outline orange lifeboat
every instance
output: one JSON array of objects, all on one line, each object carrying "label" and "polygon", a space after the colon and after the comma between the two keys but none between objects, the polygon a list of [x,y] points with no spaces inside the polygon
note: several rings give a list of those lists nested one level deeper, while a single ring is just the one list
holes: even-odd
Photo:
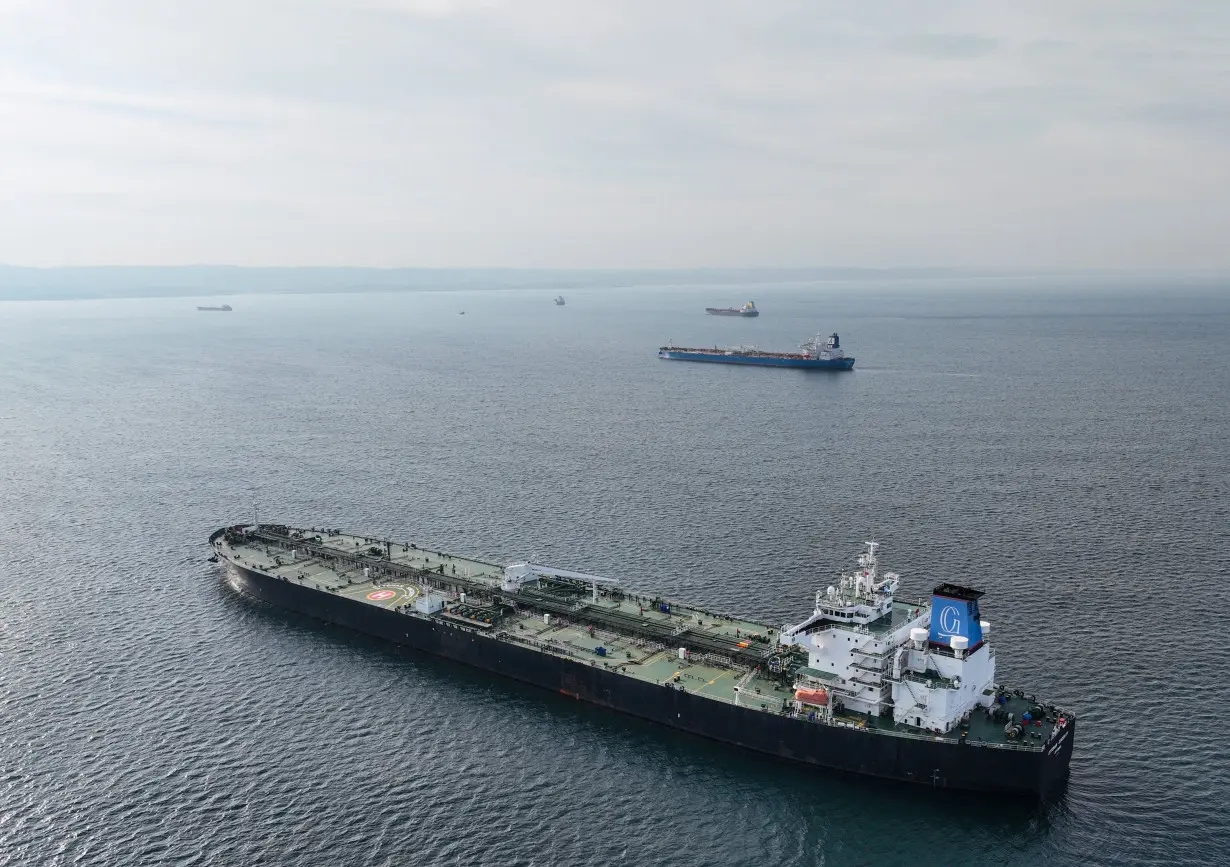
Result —
[{"label": "orange lifeboat", "polygon": [[810,688],[800,688],[795,691],[795,699],[806,704],[821,706],[827,706],[829,699],[827,691],[821,688],[812,689]]}]

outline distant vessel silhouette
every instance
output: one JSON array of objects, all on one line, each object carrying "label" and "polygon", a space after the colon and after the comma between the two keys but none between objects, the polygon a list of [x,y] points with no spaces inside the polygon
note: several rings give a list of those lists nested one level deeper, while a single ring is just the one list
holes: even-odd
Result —
[{"label": "distant vessel silhouette", "polygon": [[197,306],[197,311],[210,311],[227,312],[232,311],[233,308],[228,304],[226,304],[219,306]]},{"label": "distant vessel silhouette", "polygon": [[741,307],[735,308],[706,308],[706,312],[711,315],[751,317],[757,317],[759,313],[753,302],[750,301]]},{"label": "distant vessel silhouette", "polygon": [[565,306],[565,300],[561,294],[554,299],[554,304],[557,306]]}]

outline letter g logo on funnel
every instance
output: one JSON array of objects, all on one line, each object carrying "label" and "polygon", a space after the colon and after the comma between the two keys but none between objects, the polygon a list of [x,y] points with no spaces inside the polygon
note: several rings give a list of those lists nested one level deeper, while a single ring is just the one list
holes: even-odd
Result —
[{"label": "letter g logo on funnel", "polygon": [[960,613],[957,607],[952,605],[945,605],[941,612],[939,620],[941,631],[947,635],[961,634],[960,630],[961,624]]},{"label": "letter g logo on funnel", "polygon": [[952,637],[959,636],[969,639],[969,649],[975,649],[982,640],[977,599],[982,593],[953,585],[945,585],[936,589],[932,597],[932,611],[930,621],[930,641],[942,645],[949,645]]}]

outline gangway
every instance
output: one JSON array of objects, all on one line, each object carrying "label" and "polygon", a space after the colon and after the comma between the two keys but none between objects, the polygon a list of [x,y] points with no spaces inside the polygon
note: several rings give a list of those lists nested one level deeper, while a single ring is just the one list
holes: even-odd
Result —
[{"label": "gangway", "polygon": [[543,576],[571,579],[592,585],[592,601],[598,602],[598,585],[613,586],[618,584],[619,580],[557,568],[528,563],[517,563],[505,567],[501,585],[502,590],[513,592],[519,591],[523,584],[536,581]]}]

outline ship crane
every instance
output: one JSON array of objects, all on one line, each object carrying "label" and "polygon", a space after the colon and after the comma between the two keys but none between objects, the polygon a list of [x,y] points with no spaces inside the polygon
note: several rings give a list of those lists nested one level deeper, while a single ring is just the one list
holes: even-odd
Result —
[{"label": "ship crane", "polygon": [[517,563],[505,567],[500,589],[517,592],[523,584],[535,582],[542,576],[566,578],[592,584],[592,601],[598,601],[598,585],[611,586],[618,585],[618,580],[589,574],[529,563]]}]

